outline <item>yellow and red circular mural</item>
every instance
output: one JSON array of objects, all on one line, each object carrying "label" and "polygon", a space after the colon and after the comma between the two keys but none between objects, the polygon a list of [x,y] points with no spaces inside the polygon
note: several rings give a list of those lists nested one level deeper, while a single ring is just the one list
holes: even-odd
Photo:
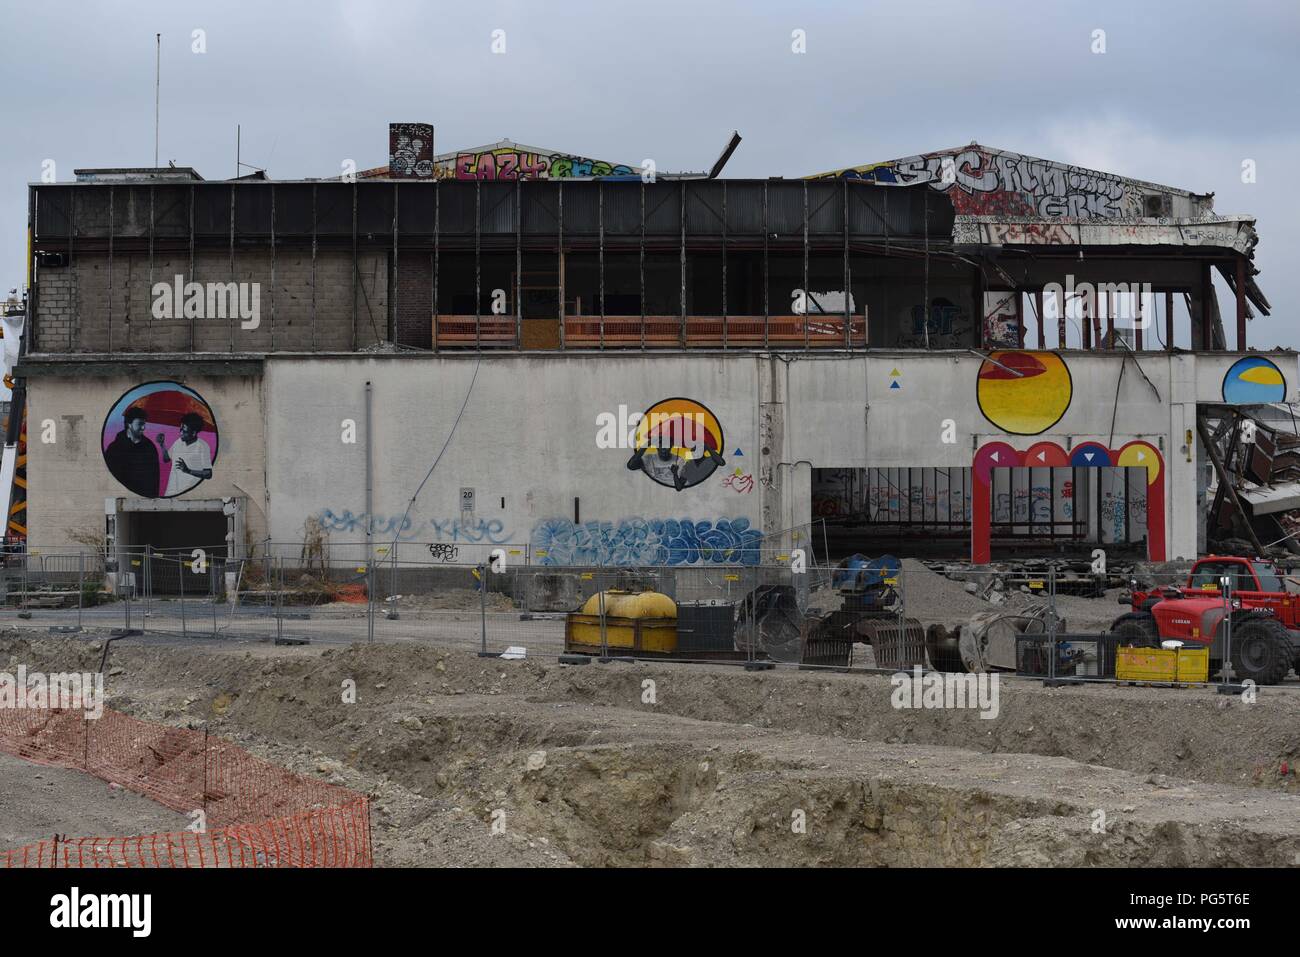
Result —
[{"label": "yellow and red circular mural", "polygon": [[1058,423],[1069,407],[1072,397],[1072,378],[1064,360],[1055,352],[1007,350],[994,352],[981,364],[977,378],[977,401],[984,417],[1004,432],[1020,435],[1038,435]]},{"label": "yellow and red circular mural", "polygon": [[642,415],[635,434],[635,448],[627,468],[642,471],[657,483],[680,491],[698,484],[725,465],[723,454],[725,441],[721,423],[713,413],[702,404],[688,398],[674,397],[655,403]]}]

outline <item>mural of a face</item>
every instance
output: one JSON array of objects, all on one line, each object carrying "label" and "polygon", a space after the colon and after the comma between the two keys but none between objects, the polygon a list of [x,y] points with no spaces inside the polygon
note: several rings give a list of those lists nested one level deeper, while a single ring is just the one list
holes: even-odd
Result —
[{"label": "mural of a face", "polygon": [[637,427],[633,454],[627,464],[628,469],[643,472],[658,484],[680,491],[699,484],[725,464],[721,453],[725,443],[722,427],[715,415],[702,404],[686,398],[674,397],[658,402],[645,412]]},{"label": "mural of a face", "polygon": [[210,406],[197,392],[176,382],[159,381],[141,384],[127,391],[110,407],[101,432],[101,449],[106,467],[116,480],[137,497],[168,498],[184,494],[211,477],[218,452],[218,433],[215,416]]},{"label": "mural of a face", "polygon": [[1052,427],[1065,415],[1072,398],[1072,379],[1068,368],[1060,356],[1053,352],[1012,350],[994,352],[981,364],[977,378],[977,401],[984,417],[1004,432],[1021,435],[1037,435]]},{"label": "mural of a face", "polygon": [[1232,404],[1284,403],[1286,395],[1286,380],[1278,367],[1267,358],[1250,356],[1238,360],[1226,371],[1222,385],[1222,393],[1225,402]]}]

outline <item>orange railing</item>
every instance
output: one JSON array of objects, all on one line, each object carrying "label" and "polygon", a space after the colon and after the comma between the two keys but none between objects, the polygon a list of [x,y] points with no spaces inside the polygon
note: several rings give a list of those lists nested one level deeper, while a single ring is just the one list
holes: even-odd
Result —
[{"label": "orange railing", "polygon": [[[847,337],[843,315],[785,315],[766,318],[750,316],[688,316],[684,324],[680,316],[605,316],[565,316],[563,328],[563,347],[579,349],[602,348],[768,348],[864,348],[867,344],[865,318],[858,316],[849,317]],[[437,348],[514,348],[517,343],[517,320],[513,318],[458,316],[439,316],[433,321]]]}]

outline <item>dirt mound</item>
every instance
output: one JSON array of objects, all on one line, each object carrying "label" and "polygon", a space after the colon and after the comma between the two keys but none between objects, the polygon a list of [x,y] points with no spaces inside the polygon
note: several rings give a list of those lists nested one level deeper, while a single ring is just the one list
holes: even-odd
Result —
[{"label": "dirt mound", "polygon": [[[375,802],[375,851],[380,864],[565,865],[935,864],[1082,865],[1289,864],[1300,849],[1300,801],[1293,772],[1300,694],[1267,689],[1254,706],[1200,691],[1093,687],[1057,689],[1006,679],[997,720],[982,720],[975,711],[894,709],[888,677],[794,672],[746,673],[727,668],[655,664],[567,667],[534,659],[507,662],[421,645],[278,648],[129,645],[115,644],[108,684],[109,706],[152,719],[209,728],[286,767],[372,794]],[[0,638],[0,660],[50,670],[95,667],[99,644],[77,639]],[[1104,834],[1090,827],[1099,808],[1112,824]]]}]

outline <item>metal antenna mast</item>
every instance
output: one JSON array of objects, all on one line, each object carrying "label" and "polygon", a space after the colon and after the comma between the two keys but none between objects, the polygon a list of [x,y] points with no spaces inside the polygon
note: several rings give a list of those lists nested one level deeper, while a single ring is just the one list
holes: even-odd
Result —
[{"label": "metal antenna mast", "polygon": [[159,113],[160,91],[160,65],[161,33],[156,33],[156,71],[155,94],[155,147],[154,164],[155,170],[159,165]]}]

